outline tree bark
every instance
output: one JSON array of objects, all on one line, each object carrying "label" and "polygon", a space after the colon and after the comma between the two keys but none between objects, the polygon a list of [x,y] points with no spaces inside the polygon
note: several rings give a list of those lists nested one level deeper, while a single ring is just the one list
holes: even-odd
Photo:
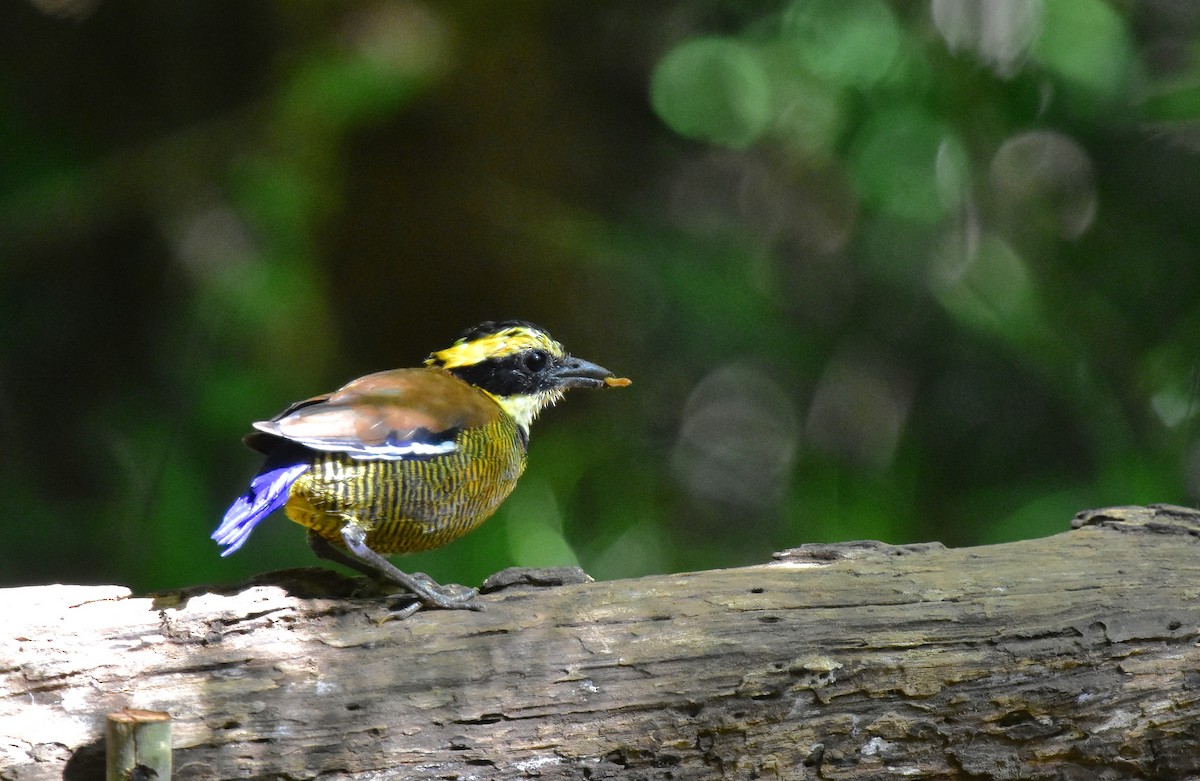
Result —
[{"label": "tree bark", "polygon": [[1200,513],[1183,508],[1156,506],[1081,512],[1072,531],[1042,539],[965,549],[856,543],[804,546],[760,566],[548,588],[517,586],[484,597],[486,612],[424,611],[402,621],[388,619],[398,597],[354,597],[356,582],[318,569],[275,573],[247,586],[135,597],[120,587],[44,586],[0,591],[8,628],[0,642],[0,780],[102,778],[104,714],[127,707],[166,711],[174,718],[175,779],[743,779],[762,778],[1179,779],[1200,776]]}]

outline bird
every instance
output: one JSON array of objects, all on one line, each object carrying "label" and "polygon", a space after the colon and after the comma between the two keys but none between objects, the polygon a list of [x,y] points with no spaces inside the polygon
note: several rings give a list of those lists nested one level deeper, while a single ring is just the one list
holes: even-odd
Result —
[{"label": "bird", "polygon": [[255,422],[244,443],[266,457],[246,492],[231,505],[212,536],[226,556],[240,549],[257,525],[281,506],[289,519],[306,528],[309,545],[318,557],[344,564],[379,581],[396,583],[416,596],[411,608],[482,609],[475,589],[453,584],[441,586],[422,573],[407,574],[385,559],[387,555],[436,549],[466,534],[490,518],[514,488],[526,465],[530,426],[541,411],[557,403],[570,388],[623,387],[631,382],[601,366],[572,356],[543,329],[523,320],[487,321],[465,331],[450,347],[430,354],[421,367],[386,370],[357,378],[335,391],[292,404],[270,420]]}]

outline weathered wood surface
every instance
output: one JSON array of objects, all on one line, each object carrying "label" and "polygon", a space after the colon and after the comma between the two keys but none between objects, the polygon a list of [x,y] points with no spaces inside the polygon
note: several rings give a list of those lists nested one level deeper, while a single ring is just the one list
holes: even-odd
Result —
[{"label": "weathered wood surface", "polygon": [[122,588],[52,586],[0,592],[7,629],[0,644],[0,779],[98,779],[105,713],[124,707],[164,710],[174,717],[176,779],[655,779],[764,778],[1179,779],[1200,776],[1200,515],[1180,508],[1117,508],[1080,516],[1079,529],[1045,539],[968,549],[862,544],[800,548],[762,566],[551,588],[516,588],[485,597],[488,612],[422,612],[404,621],[386,621],[388,600],[341,597],[347,580],[301,573],[276,576],[293,590],[326,589],[329,596],[292,595],[274,584],[153,599],[128,597]]}]

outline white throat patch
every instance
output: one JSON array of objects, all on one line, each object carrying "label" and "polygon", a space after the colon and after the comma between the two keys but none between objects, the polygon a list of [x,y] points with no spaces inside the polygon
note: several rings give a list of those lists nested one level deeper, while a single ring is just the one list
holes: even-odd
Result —
[{"label": "white throat patch", "polygon": [[556,389],[529,395],[497,396],[496,401],[517,423],[527,435],[532,422],[543,409],[553,405],[563,397],[563,391]]}]

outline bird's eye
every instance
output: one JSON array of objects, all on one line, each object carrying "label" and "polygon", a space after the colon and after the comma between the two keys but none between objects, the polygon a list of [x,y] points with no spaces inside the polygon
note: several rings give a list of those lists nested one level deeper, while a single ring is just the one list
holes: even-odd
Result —
[{"label": "bird's eye", "polygon": [[527,370],[534,373],[542,371],[546,366],[548,362],[548,357],[547,353],[541,350],[535,350],[528,353],[524,356],[524,365]]}]

